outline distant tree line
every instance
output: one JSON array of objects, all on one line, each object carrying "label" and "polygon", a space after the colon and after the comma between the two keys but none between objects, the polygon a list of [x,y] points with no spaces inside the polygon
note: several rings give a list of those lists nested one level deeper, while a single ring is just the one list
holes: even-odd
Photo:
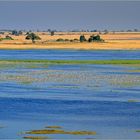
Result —
[{"label": "distant tree line", "polygon": [[14,35],[19,36],[17,35],[22,35],[23,34],[22,31],[13,30],[11,34]]},{"label": "distant tree line", "polygon": [[14,30],[4,29],[0,29],[0,33],[4,32],[8,32],[13,34],[11,35],[19,35],[24,32],[37,32],[35,31],[40,32],[50,32],[51,34],[51,31],[56,32],[139,32],[140,30],[140,29],[135,28],[133,29],[126,29],[120,30],[122,29],[118,30],[114,30],[104,29],[105,30],[91,29],[92,30],[88,29],[82,29],[68,30],[55,30],[57,29],[53,30],[49,29],[43,30],[38,30],[40,29],[34,30],[24,30],[26,29],[21,30],[17,31],[19,30]]}]

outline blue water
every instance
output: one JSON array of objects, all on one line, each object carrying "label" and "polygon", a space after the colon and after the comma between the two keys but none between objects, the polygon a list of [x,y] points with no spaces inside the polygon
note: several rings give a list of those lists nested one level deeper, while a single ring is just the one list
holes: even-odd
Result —
[{"label": "blue water", "polygon": [[[87,131],[95,131],[98,133],[93,136],[88,135],[84,136],[64,135],[46,135],[53,139],[85,139],[89,138],[102,139],[140,139],[140,133],[135,132],[140,129],[140,76],[139,72],[132,72],[128,70],[136,69],[132,66],[112,65],[79,65],[50,65],[44,68],[40,66],[33,68],[17,66],[9,68],[1,68],[0,71],[0,139],[22,139],[23,137],[28,135],[23,133],[32,130],[43,129],[49,125],[57,125],[68,131],[80,130]],[[14,51],[2,50],[0,53],[0,59],[36,59],[110,59],[140,59],[140,51],[78,51],[56,50],[33,50]],[[129,102],[129,100],[134,100],[137,102]],[[127,85],[125,82],[132,83]]]},{"label": "blue water", "polygon": [[88,51],[82,50],[0,50],[0,59],[40,59],[57,60],[90,60],[94,59],[96,60],[116,59],[140,59],[140,51],[136,50],[132,51],[119,51],[121,50],[116,51],[115,49],[115,51],[111,50],[113,51],[92,50]]}]

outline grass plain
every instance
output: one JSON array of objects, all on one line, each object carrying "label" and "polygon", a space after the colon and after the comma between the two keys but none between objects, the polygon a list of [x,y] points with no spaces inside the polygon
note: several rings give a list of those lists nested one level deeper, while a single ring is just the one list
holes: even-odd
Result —
[{"label": "grass plain", "polygon": [[[68,42],[70,41],[62,42],[57,42],[56,40],[61,38],[62,39],[67,39],[71,40],[75,39],[79,39],[80,35],[84,34],[87,40],[93,33],[95,35],[99,33],[97,32],[56,32],[54,36],[51,36],[49,32],[36,32],[41,38],[41,40],[35,42],[37,43],[34,44],[33,45],[31,40],[26,40],[25,38],[26,36],[24,32],[23,35],[16,36],[12,35],[9,35],[15,40],[4,40],[0,41],[0,49],[74,49],[95,50],[93,49],[100,50],[133,50],[140,49],[140,32],[118,32],[114,33],[110,32],[107,34],[100,34],[101,38],[105,40],[105,42],[103,43],[96,42],[90,43],[86,42],[82,43],[78,42]],[[9,33],[5,33],[5,35],[0,35],[0,38],[2,38]]]}]

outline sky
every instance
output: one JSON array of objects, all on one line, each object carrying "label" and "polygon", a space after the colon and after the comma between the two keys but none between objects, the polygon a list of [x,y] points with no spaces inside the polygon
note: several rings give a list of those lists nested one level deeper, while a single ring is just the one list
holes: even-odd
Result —
[{"label": "sky", "polygon": [[107,29],[110,30],[119,30],[136,29],[140,29],[140,1],[134,1],[136,2],[130,1],[75,1],[14,1],[10,0],[12,1],[0,1],[0,29],[17,29],[17,30],[21,29],[30,30],[28,29],[35,30],[45,30],[50,29],[55,30],[53,29],[60,30],[74,30],[78,29],[89,30],[96,30],[94,29],[101,30]]}]

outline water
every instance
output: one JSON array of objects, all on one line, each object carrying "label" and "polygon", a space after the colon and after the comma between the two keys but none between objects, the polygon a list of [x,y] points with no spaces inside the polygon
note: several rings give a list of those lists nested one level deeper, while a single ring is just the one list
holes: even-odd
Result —
[{"label": "water", "polygon": [[113,51],[114,50],[110,51],[106,50],[107,51],[98,50],[100,51],[92,50],[88,51],[82,50],[0,50],[0,59],[40,59],[57,60],[90,60],[94,59],[97,60],[116,59],[140,59],[140,51],[135,50],[133,51],[119,51],[121,50],[115,51],[117,50]]},{"label": "water", "polygon": [[[46,126],[53,125],[61,126],[64,130],[71,131],[79,130],[88,131],[96,131],[97,135],[66,135],[62,134],[48,135],[50,138],[59,139],[85,139],[89,138],[102,139],[140,139],[140,133],[135,131],[140,129],[140,93],[140,73],[132,70],[138,69],[130,65],[125,66],[121,65],[49,65],[43,68],[39,65],[34,68],[24,66],[22,67],[16,65],[15,67],[1,68],[0,71],[0,139],[21,139],[25,136],[32,136],[22,133],[32,130],[44,129]],[[18,59],[21,55],[21,59],[27,59],[31,58],[34,59],[115,59],[119,58],[132,59],[140,59],[140,51],[82,51],[50,50],[40,50],[37,54],[37,50],[15,51],[7,51],[0,51],[0,59]]]}]

